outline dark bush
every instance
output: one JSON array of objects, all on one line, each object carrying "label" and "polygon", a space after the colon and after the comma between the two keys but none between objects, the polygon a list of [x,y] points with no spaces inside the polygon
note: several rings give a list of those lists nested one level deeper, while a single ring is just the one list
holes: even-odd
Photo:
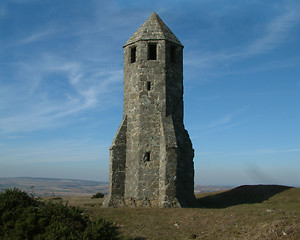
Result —
[{"label": "dark bush", "polygon": [[103,198],[104,196],[104,194],[100,192],[98,193],[97,193],[91,197],[92,199],[97,198]]},{"label": "dark bush", "polygon": [[60,203],[49,202],[45,203],[37,200],[32,196],[28,196],[27,193],[14,188],[5,190],[6,191],[0,194],[0,239],[6,240],[10,239],[19,240],[67,240],[80,239],[95,240],[102,239],[104,240],[119,239],[116,232],[110,223],[101,218],[95,221],[91,221],[79,208],[69,207]]}]

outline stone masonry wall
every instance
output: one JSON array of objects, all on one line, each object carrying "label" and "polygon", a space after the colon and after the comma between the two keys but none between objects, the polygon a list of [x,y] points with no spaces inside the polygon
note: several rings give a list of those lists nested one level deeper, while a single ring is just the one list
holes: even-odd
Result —
[{"label": "stone masonry wall", "polygon": [[[157,60],[153,61],[147,59],[147,55],[148,41],[141,41],[124,49],[124,113],[128,117],[127,136],[127,157],[126,166],[127,170],[125,184],[125,199],[134,199],[138,201],[150,202],[157,199],[159,188],[159,168],[160,136],[160,119],[161,113],[165,104],[164,84],[165,74],[164,60],[164,46],[163,41],[156,42],[157,46]],[[136,62],[132,63],[130,61],[131,47],[136,47]],[[149,90],[147,84],[151,85]]]},{"label": "stone masonry wall", "polygon": [[[158,16],[155,12],[144,24],[127,42],[124,47],[124,88],[123,119],[110,150],[110,192],[104,202],[104,206],[118,206],[147,207],[151,206],[168,207],[184,207],[193,206],[195,202],[194,191],[194,167],[193,162],[194,152],[191,141],[183,123],[183,47],[179,41]],[[153,54],[153,45],[157,51]]]}]

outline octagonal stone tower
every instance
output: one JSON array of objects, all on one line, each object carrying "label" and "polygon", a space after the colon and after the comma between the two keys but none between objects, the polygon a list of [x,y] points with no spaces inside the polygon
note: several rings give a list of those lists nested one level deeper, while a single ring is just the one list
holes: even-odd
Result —
[{"label": "octagonal stone tower", "polygon": [[194,166],[193,162],[194,152],[191,141],[183,123],[183,45],[163,22],[157,14],[153,13],[145,23],[140,27],[124,45],[124,90],[123,119],[113,141],[110,151],[110,175],[109,194],[105,199],[103,205],[112,207],[125,206],[189,207],[195,205],[194,186]]}]

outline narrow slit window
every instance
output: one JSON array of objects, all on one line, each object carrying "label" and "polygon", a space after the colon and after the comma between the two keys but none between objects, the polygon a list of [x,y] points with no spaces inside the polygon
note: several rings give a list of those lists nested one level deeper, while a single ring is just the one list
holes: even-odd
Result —
[{"label": "narrow slit window", "polygon": [[136,61],[136,47],[132,47],[131,50],[131,63],[137,62]]},{"label": "narrow slit window", "polygon": [[172,63],[175,63],[176,61],[176,47],[175,46],[171,46],[170,51],[170,59]]},{"label": "narrow slit window", "polygon": [[149,91],[151,88],[151,82],[149,80],[146,84],[147,91]]},{"label": "narrow slit window", "polygon": [[156,60],[157,58],[157,44],[152,44],[154,43],[148,45],[148,60]]},{"label": "narrow slit window", "polygon": [[144,157],[144,161],[147,162],[151,161],[150,160],[150,152],[146,152]]}]

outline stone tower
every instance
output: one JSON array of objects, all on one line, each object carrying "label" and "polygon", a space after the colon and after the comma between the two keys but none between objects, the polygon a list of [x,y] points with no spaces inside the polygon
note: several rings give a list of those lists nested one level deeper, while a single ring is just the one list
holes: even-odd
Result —
[{"label": "stone tower", "polygon": [[123,118],[110,149],[110,178],[109,193],[104,202],[104,206],[148,206],[171,207],[186,207],[193,206],[195,201],[194,192],[194,167],[193,162],[194,152],[191,141],[183,123],[183,45],[164,23],[157,14],[153,13],[149,18],[132,36],[124,45],[124,91]]}]

